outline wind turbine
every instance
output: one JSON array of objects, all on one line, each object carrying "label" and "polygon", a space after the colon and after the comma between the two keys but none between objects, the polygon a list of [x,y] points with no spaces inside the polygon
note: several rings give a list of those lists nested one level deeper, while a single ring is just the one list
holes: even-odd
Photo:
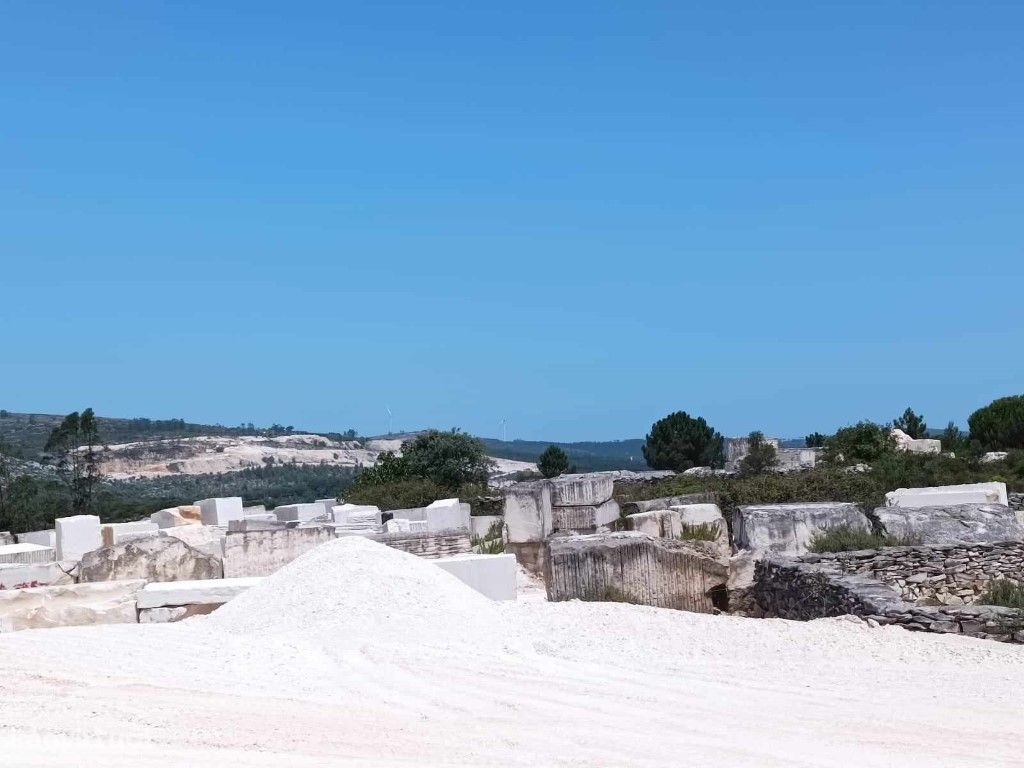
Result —
[{"label": "wind turbine", "polygon": [[501,421],[502,431],[502,441],[505,442],[506,440],[506,432],[507,418],[502,417]]},{"label": "wind turbine", "polygon": [[388,418],[388,434],[390,437],[393,433],[393,414],[391,408],[387,406],[385,407]]}]

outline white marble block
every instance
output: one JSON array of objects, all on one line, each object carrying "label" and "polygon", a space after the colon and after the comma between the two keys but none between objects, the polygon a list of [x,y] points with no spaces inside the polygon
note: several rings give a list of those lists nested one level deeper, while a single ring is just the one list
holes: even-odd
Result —
[{"label": "white marble block", "polygon": [[102,547],[102,540],[100,518],[95,515],[80,515],[55,519],[57,551],[57,560],[79,561],[85,553],[89,552]]},{"label": "white marble block", "polygon": [[56,532],[52,529],[47,530],[35,531],[18,534],[16,534],[17,543],[28,543],[51,547],[56,549]]},{"label": "white marble block", "polygon": [[886,494],[886,506],[915,507],[950,506],[968,504],[993,504],[1008,505],[1008,497],[1005,483],[999,482],[980,483],[920,488],[901,488]]},{"label": "white marble block", "polygon": [[277,520],[284,522],[307,522],[317,518],[325,514],[324,508],[321,503],[301,503],[288,505],[279,506],[274,509],[274,514]]},{"label": "white marble block", "polygon": [[515,556],[511,554],[499,554],[497,555],[461,555],[436,559],[434,563],[457,578],[468,586],[493,600],[516,600],[516,582],[517,564]]},{"label": "white marble block", "polygon": [[432,502],[424,509],[428,531],[435,532],[446,530],[460,529],[469,530],[470,526],[470,509],[469,504],[463,504],[456,497]]},{"label": "white marble block", "polygon": [[55,550],[51,547],[28,543],[0,545],[0,564],[34,564],[51,562],[55,561]]},{"label": "white marble block", "polygon": [[228,497],[224,498],[211,498],[194,502],[200,509],[201,521],[203,525],[210,525],[227,526],[230,521],[244,519],[242,501],[241,497]]}]

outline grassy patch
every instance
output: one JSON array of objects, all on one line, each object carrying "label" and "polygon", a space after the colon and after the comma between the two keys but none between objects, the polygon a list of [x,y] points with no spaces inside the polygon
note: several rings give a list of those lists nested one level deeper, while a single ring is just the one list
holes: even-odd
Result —
[{"label": "grassy patch", "polygon": [[1020,609],[1024,609],[1024,584],[1006,579],[1000,579],[992,582],[987,590],[977,601],[982,604]]},{"label": "grassy patch", "polygon": [[715,522],[708,522],[696,524],[682,524],[680,533],[678,538],[682,540],[716,541],[719,537],[721,532],[720,524]]},{"label": "grassy patch", "polygon": [[848,525],[839,525],[814,534],[809,545],[809,551],[817,553],[824,553],[879,549],[884,547],[897,546],[908,546],[920,544],[920,538],[915,536],[899,537],[853,528]]}]

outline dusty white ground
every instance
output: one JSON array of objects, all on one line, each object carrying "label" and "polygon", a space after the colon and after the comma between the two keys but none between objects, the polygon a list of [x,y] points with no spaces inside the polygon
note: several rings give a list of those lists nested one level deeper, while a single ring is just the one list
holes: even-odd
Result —
[{"label": "dusty white ground", "polygon": [[1024,649],[991,642],[864,627],[840,620],[807,623],[716,617],[615,604],[491,603],[423,560],[354,537],[325,544],[210,616],[171,625],[133,625],[30,631],[0,636],[0,764],[23,766],[363,766],[475,765],[528,766],[1024,766],[1024,737],[1021,732]]}]

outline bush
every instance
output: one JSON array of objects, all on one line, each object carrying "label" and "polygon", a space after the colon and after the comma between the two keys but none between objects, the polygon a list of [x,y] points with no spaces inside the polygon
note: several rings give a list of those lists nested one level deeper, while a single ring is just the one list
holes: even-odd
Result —
[{"label": "bush", "polygon": [[987,591],[976,601],[986,605],[999,606],[1010,608],[1024,609],[1024,584],[1005,579],[1000,579],[992,581]]},{"label": "bush", "polygon": [[540,456],[537,463],[541,474],[546,478],[552,478],[562,474],[568,470],[569,466],[569,460],[567,455],[564,450],[557,446],[553,445],[545,449]]},{"label": "bush", "polygon": [[426,478],[406,478],[388,482],[370,483],[360,483],[359,480],[344,492],[344,500],[348,503],[378,506],[382,511],[423,507],[437,500],[452,496],[451,489],[445,488]]},{"label": "bush", "polygon": [[1024,449],[1024,395],[999,398],[990,404],[974,412],[968,419],[971,440],[978,442],[984,450],[992,451],[1016,449]]},{"label": "bush", "polygon": [[722,467],[725,461],[723,439],[703,418],[694,418],[682,411],[673,413],[654,423],[643,447],[643,456],[652,469],[666,469],[681,472],[697,466]]},{"label": "bush", "polygon": [[821,553],[832,552],[843,552],[860,550],[877,549],[892,546],[907,546],[920,544],[920,537],[911,536],[902,538],[853,528],[848,525],[838,525],[813,535],[808,547],[811,552]]},{"label": "bush", "polygon": [[778,462],[776,448],[770,443],[766,441],[762,432],[754,431],[748,435],[748,453],[740,462],[740,472],[744,474],[761,474],[772,470],[776,467]]},{"label": "bush", "polygon": [[805,437],[805,446],[808,448],[819,448],[824,446],[827,436],[819,432],[813,432]]},{"label": "bush", "polygon": [[484,445],[480,440],[456,429],[447,432],[431,430],[404,444],[402,462],[405,473],[410,476],[427,478],[440,486],[455,488],[468,483],[486,483],[493,462],[486,456]]},{"label": "bush", "polygon": [[680,533],[678,538],[683,540],[717,541],[721,532],[720,524],[713,522],[707,522],[696,524],[682,524]]},{"label": "bush", "polygon": [[842,428],[825,441],[825,461],[832,464],[842,464],[873,463],[883,456],[895,452],[895,442],[890,433],[890,428],[868,421],[862,421],[854,425]]},{"label": "bush", "polygon": [[492,523],[487,532],[483,537],[474,536],[471,540],[474,552],[481,554],[502,554],[505,550],[505,546],[503,538],[503,526],[501,521],[497,521]]}]

